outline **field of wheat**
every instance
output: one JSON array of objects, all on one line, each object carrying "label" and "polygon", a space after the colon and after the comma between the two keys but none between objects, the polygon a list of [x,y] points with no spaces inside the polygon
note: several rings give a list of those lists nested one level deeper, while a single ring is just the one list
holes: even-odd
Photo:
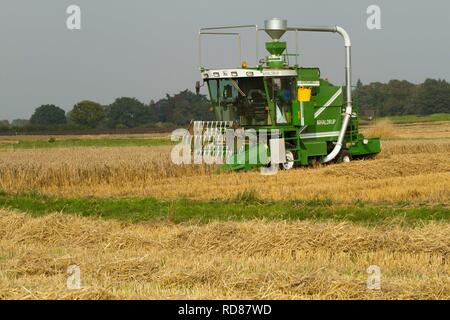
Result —
[{"label": "field of wheat", "polygon": [[[244,298],[279,299],[450,299],[450,224],[445,221],[421,221],[411,224],[401,217],[373,225],[331,220],[314,221],[276,220],[213,221],[206,223],[152,220],[136,223],[55,213],[34,217],[6,206],[0,209],[0,298],[40,299],[45,298],[89,298],[96,299],[119,298]],[[374,159],[353,161],[346,164],[300,168],[270,176],[260,175],[258,171],[246,172],[220,172],[214,166],[177,166],[170,162],[171,146],[73,147],[15,149],[8,146],[22,137],[6,137],[0,141],[0,191],[10,197],[23,194],[76,199],[104,197],[153,197],[159,199],[229,200],[247,191],[266,201],[291,200],[330,200],[335,206],[344,206],[362,201],[381,209],[402,203],[409,207],[426,209],[438,206],[450,214],[450,123],[394,125],[383,123],[364,128],[366,134],[379,134],[382,138],[382,153]],[[368,265],[378,265],[382,271],[381,290],[367,290]],[[67,288],[67,268],[71,265],[79,266],[81,273],[81,289],[72,291]],[[52,137],[43,136],[26,139],[47,140]]]},{"label": "field of wheat", "polygon": [[[171,164],[169,156],[170,146],[159,149],[127,148],[102,150],[94,149],[68,150],[55,150],[50,153],[45,150],[20,150],[2,154],[0,165],[0,189],[10,193],[39,192],[45,194],[76,197],[81,196],[148,196],[168,198],[186,197],[196,199],[229,199],[246,190],[256,192],[261,198],[274,200],[287,199],[309,199],[324,198],[346,203],[356,200],[375,201],[391,201],[410,200],[414,202],[431,202],[448,204],[450,188],[450,141],[443,142],[409,143],[387,142],[383,144],[385,154],[374,160],[356,161],[343,165],[333,165],[316,168],[303,168],[288,172],[281,172],[273,176],[261,176],[259,172],[217,173],[212,166],[178,166]],[[410,153],[403,153],[409,147],[416,149]],[[416,150],[423,148],[422,153]]]},{"label": "field of wheat", "polygon": [[[426,134],[428,127],[415,125],[402,126],[393,131],[391,126],[384,125],[366,130],[386,134],[386,138],[382,143],[382,153],[374,160],[355,161],[348,164],[303,168],[287,172],[281,172],[274,176],[261,176],[259,172],[219,173],[215,166],[193,165],[177,166],[170,161],[171,146],[145,147],[89,147],[42,149],[0,149],[0,190],[11,193],[36,192],[51,195],[76,197],[83,196],[149,196],[162,198],[229,199],[244,191],[252,191],[262,198],[271,200],[290,199],[330,199],[336,202],[349,203],[359,200],[376,202],[383,201],[410,201],[416,203],[438,203],[448,205],[450,197],[450,125],[433,125],[433,134]],[[392,133],[396,132],[397,139],[390,138]],[[436,132],[440,134],[440,138],[435,137]]]},{"label": "field of wheat", "polygon": [[[3,210],[0,215],[0,298],[35,299],[171,299],[356,299],[450,299],[450,253],[448,245],[450,225],[434,222],[414,227],[402,227],[400,223],[373,227],[358,226],[345,222],[269,222],[265,221],[229,222],[217,222],[204,225],[188,224],[146,223],[132,224],[55,214],[33,219],[27,215]],[[67,268],[72,265],[79,266],[81,286],[78,290],[67,290]],[[369,290],[367,286],[369,265],[378,265],[381,272],[380,290]]]}]

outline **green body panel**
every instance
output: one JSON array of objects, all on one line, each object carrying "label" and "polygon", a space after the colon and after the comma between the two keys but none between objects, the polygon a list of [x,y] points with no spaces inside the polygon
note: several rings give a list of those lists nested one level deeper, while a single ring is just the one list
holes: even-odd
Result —
[{"label": "green body panel", "polygon": [[265,46],[268,51],[273,55],[276,55],[281,56],[284,51],[286,48],[286,42],[267,42]]},{"label": "green body panel", "polygon": [[296,100],[292,102],[292,106],[293,124],[295,126],[299,126],[300,124],[300,116],[299,118],[300,105],[299,101]]},{"label": "green body panel", "polygon": [[286,42],[267,42],[266,44],[266,48],[272,55],[269,57],[267,57],[267,65],[271,68],[278,69],[283,68],[285,64],[285,60],[283,56],[282,55],[284,51],[286,48]]},{"label": "green body panel", "polygon": [[323,155],[327,153],[327,142],[311,141],[309,142],[304,142],[305,147],[308,155],[311,156],[319,156]]},{"label": "green body panel", "polygon": [[[270,153],[269,149],[266,144],[259,144],[252,147],[246,147],[243,151],[237,152],[232,154],[232,156],[226,159],[225,164],[222,165],[221,170],[232,170],[236,171],[245,170],[249,170],[262,165],[260,164],[268,164],[270,160]],[[251,163],[249,162],[251,152],[255,152],[257,154],[258,162],[256,163]],[[242,161],[243,158],[246,161]]]},{"label": "green body panel", "polygon": [[367,139],[366,140],[367,144],[364,144],[364,138],[363,140],[359,140],[352,146],[348,148],[350,152],[353,157],[357,157],[362,156],[376,154],[380,152],[381,152],[381,148],[380,139],[378,138],[369,138]]},{"label": "green body panel", "polygon": [[312,101],[308,101],[310,102],[300,102],[300,116],[301,114],[300,125],[302,126],[306,125],[308,126],[315,125],[314,112],[314,105]]},{"label": "green body panel", "polygon": [[298,80],[307,84],[309,82],[319,81],[320,79],[320,72],[319,68],[299,68],[298,71]]}]

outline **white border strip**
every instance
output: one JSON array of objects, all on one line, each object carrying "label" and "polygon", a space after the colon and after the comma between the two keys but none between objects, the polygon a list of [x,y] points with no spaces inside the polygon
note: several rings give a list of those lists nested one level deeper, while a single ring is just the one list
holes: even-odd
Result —
[{"label": "white border strip", "polygon": [[298,87],[299,86],[308,87],[319,87],[320,85],[320,81],[301,81],[301,80],[297,82]]},{"label": "white border strip", "polygon": [[330,137],[334,137],[339,135],[339,131],[335,131],[333,132],[328,132],[310,133],[300,134],[300,138],[302,139],[317,138]]},{"label": "white border strip", "polygon": [[241,69],[213,69],[202,72],[202,76],[204,80],[211,79],[216,79],[239,78],[263,77],[282,76],[297,76],[297,71],[293,70],[263,69],[262,71],[258,70],[248,69]]},{"label": "white border strip", "polygon": [[300,118],[301,122],[300,120],[302,126],[304,126],[304,106],[302,100],[300,103],[300,110],[301,120]]}]

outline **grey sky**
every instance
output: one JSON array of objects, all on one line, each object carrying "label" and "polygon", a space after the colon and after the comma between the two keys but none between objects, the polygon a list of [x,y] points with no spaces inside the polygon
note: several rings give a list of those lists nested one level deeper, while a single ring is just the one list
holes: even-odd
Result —
[{"label": "grey sky", "polygon": [[[115,97],[131,96],[146,102],[164,97],[165,93],[172,94],[188,88],[193,89],[195,81],[199,79],[197,64],[197,31],[202,26],[250,23],[262,25],[265,19],[273,17],[287,18],[290,25],[341,25],[349,32],[353,43],[354,83],[358,77],[365,83],[376,81],[386,81],[393,78],[405,79],[417,83],[428,77],[450,79],[450,44],[448,22],[450,15],[450,2],[446,1],[317,0],[311,1],[243,1],[229,0],[225,1],[203,0],[199,1],[99,0],[0,0],[0,119],[29,118],[35,108],[41,104],[52,103],[68,110],[79,100],[90,99],[105,104],[111,103]],[[301,62],[302,66],[320,66],[323,76],[337,83],[343,82],[343,63],[344,53],[342,41],[337,35],[319,34],[308,35],[300,34]],[[229,40],[221,44],[208,38],[205,42],[205,54],[209,54],[207,61],[211,65],[236,67],[235,43]],[[366,26],[366,9],[371,4],[380,5],[382,12],[382,30],[369,31]],[[82,29],[71,31],[66,28],[66,8],[72,4],[80,5],[82,12]],[[249,32],[244,38],[246,48],[254,48],[253,38]],[[292,41],[290,53],[295,48]]]}]

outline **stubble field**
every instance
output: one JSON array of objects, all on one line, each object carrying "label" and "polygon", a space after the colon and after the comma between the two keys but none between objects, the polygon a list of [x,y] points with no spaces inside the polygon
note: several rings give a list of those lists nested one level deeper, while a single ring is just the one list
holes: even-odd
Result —
[{"label": "stubble field", "polygon": [[[364,299],[401,298],[450,299],[450,122],[427,124],[383,124],[365,128],[367,134],[381,135],[383,152],[374,159],[357,161],[346,164],[301,168],[271,176],[262,176],[258,172],[220,173],[212,166],[176,166],[170,162],[170,146],[161,135],[130,137],[56,137],[57,147],[47,142],[50,137],[2,137],[0,143],[0,276],[0,298],[189,298],[334,299],[341,298]],[[81,272],[81,289],[69,290],[66,285],[68,265],[78,265]],[[368,265],[378,265],[381,271],[381,290],[367,289]]]}]

